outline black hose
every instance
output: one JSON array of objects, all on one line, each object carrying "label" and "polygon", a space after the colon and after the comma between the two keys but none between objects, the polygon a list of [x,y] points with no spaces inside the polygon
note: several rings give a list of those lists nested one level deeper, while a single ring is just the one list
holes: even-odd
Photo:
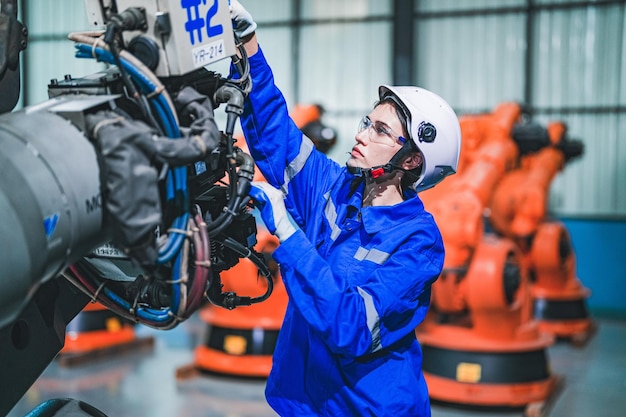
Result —
[{"label": "black hose", "polygon": [[263,259],[250,249],[233,239],[229,237],[223,241],[223,245],[239,254],[241,258],[247,258],[257,266],[259,272],[265,279],[267,283],[267,290],[263,295],[256,297],[240,296],[233,292],[222,292],[222,284],[219,275],[213,278],[206,295],[213,304],[229,309],[233,309],[239,306],[246,306],[264,301],[270,296],[273,291],[274,285],[270,269],[265,263]]},{"label": "black hose", "polygon": [[207,225],[207,229],[210,237],[214,237],[220,234],[231,222],[242,206],[246,203],[248,198],[252,180],[254,175],[254,162],[251,156],[236,148],[233,155],[236,163],[231,165],[234,171],[234,165],[240,165],[238,172],[229,174],[231,190],[231,196],[225,209],[213,222]]}]

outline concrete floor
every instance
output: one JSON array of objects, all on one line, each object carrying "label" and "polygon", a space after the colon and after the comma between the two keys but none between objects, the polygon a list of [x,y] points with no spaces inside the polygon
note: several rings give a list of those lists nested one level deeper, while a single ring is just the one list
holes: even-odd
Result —
[{"label": "concrete floor", "polygon": [[[138,416],[163,417],[267,417],[276,415],[265,402],[263,392],[265,383],[264,379],[245,379],[212,375],[179,381],[175,377],[176,369],[191,363],[193,348],[196,344],[201,324],[192,319],[172,331],[160,332],[138,327],[137,337],[155,337],[154,347],[72,367],[62,366],[56,361],[52,363],[7,416],[22,417],[40,403],[51,398],[72,398],[81,400],[99,409],[109,417]],[[547,350],[553,374],[562,377],[562,387],[553,397],[550,406],[543,415],[553,417],[620,417],[626,415],[626,321],[598,320],[598,330],[592,339],[583,347],[576,347],[567,342],[558,342]],[[432,410],[433,417],[503,417],[524,416],[523,410],[473,410],[434,403]]]}]

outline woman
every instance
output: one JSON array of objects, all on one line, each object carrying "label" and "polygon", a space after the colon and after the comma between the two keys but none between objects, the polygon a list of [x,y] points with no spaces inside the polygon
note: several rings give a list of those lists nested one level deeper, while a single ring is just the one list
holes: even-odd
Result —
[{"label": "woman", "polygon": [[274,354],[273,367],[266,385],[266,400],[279,414],[287,416],[430,416],[430,408],[427,389],[421,369],[422,355],[414,330],[423,320],[429,307],[431,285],[441,273],[444,255],[442,239],[432,216],[425,211],[416,192],[433,186],[456,170],[460,147],[460,130],[458,120],[451,108],[438,96],[421,88],[380,86],[380,100],[361,122],[347,165],[342,167],[317,150],[289,118],[287,106],[256,39],[256,25],[248,12],[235,0],[230,0],[234,31],[242,40],[249,58],[253,89],[246,100],[241,122],[251,154],[269,184],[255,184],[251,194],[269,230],[282,242],[273,255],[278,262],[289,297],[289,303]]}]

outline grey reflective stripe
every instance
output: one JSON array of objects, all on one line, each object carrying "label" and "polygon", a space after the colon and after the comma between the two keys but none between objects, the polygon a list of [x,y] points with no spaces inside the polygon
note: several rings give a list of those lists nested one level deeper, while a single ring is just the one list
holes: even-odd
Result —
[{"label": "grey reflective stripe", "polygon": [[369,250],[362,247],[359,247],[354,257],[356,259],[360,261],[367,260],[375,263],[381,265],[389,258],[390,254],[376,249],[371,249]]},{"label": "grey reflective stripe", "polygon": [[367,325],[369,330],[371,334],[372,341],[371,352],[375,352],[382,349],[382,344],[380,338],[380,321],[378,313],[375,307],[373,299],[371,295],[361,288],[357,286],[357,289],[362,298],[364,302],[366,314]]},{"label": "grey reflective stripe", "polygon": [[324,213],[328,222],[329,222],[332,231],[330,237],[334,242],[341,232],[341,230],[336,223],[337,219],[337,215],[336,208],[330,197],[330,192],[327,192],[323,197],[328,201],[324,209]]},{"label": "grey reflective stripe", "polygon": [[301,171],[314,148],[313,142],[307,137],[303,135],[303,136],[299,152],[293,160],[289,164],[285,169],[284,176],[284,182],[281,188],[286,195],[288,192],[288,185],[291,179],[292,179]]}]

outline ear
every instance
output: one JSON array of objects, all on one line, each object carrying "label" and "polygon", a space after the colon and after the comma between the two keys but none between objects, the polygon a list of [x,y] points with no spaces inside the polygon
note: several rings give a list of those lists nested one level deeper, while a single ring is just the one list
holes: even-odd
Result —
[{"label": "ear", "polygon": [[402,168],[406,170],[411,170],[421,166],[421,165],[423,161],[423,157],[421,153],[419,152],[415,152],[408,156],[405,160],[402,165]]}]

